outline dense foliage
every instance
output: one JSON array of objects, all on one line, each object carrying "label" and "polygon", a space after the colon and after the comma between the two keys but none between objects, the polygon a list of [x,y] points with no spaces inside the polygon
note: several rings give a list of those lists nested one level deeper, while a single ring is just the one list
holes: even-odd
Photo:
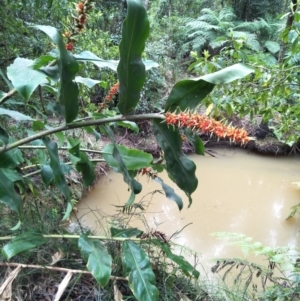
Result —
[{"label": "dense foliage", "polygon": [[[83,231],[78,235],[66,235],[60,226],[58,217],[54,230],[60,234],[46,233],[44,228],[30,227],[26,214],[30,201],[42,197],[41,188],[55,191],[61,215],[53,209],[52,213],[67,221],[78,199],[70,184],[72,169],[81,174],[83,186],[88,187],[96,179],[94,162],[87,153],[96,151],[107,164],[122,174],[131,194],[123,210],[129,212],[142,188],[136,177],[138,173],[146,174],[161,185],[166,197],[175,202],[181,211],[185,201],[158,176],[165,169],[170,178],[186,195],[189,207],[198,184],[195,164],[183,154],[181,136],[186,135],[198,154],[203,154],[204,148],[198,132],[229,139],[234,142],[244,144],[251,140],[246,131],[225,125],[214,118],[227,117],[233,115],[259,117],[271,127],[278,139],[295,146],[300,134],[298,127],[300,115],[298,100],[299,27],[300,17],[295,0],[289,8],[281,2],[271,1],[182,1],[159,0],[153,1],[128,0],[124,1],[84,1],[73,4],[66,1],[26,1],[19,2],[1,1],[0,22],[2,41],[0,47],[0,107],[0,200],[3,210],[11,210],[17,225],[10,221],[3,226],[9,235],[1,238],[10,241],[2,247],[2,254],[6,260],[48,243],[49,239],[68,238],[76,241],[76,247],[89,270],[102,288],[118,277],[126,280],[136,300],[159,300],[159,292],[152,266],[153,249],[157,250],[187,277],[198,279],[200,273],[186,259],[173,253],[169,242],[157,234],[144,233],[138,229],[112,227],[107,237],[94,237]],[[156,161],[150,153],[119,145],[115,139],[114,128],[123,127],[134,132],[139,131],[136,121],[150,121],[157,142],[164,154]],[[105,134],[112,142],[101,150],[86,149],[87,144],[81,137],[92,133],[97,141]],[[264,252],[270,262],[282,265],[284,250],[266,250],[261,246],[255,245],[257,252]],[[115,241],[122,270],[118,270],[119,275],[112,275],[114,258],[109,243]],[[265,293],[261,300],[273,300],[284,291],[280,285],[278,292],[273,288]],[[297,282],[290,285],[286,298],[298,298],[298,292],[292,291]],[[177,81],[185,74],[187,65],[190,73],[199,76]],[[207,116],[200,115],[197,111],[201,105],[209,108]],[[298,279],[300,273],[291,260],[288,265]],[[283,7],[289,11],[279,19],[274,19]],[[35,203],[35,214],[40,215],[39,203]],[[67,285],[72,277],[71,271],[64,280]],[[25,173],[30,168],[37,169],[31,173]],[[62,123],[51,122],[52,117]],[[41,174],[33,181],[29,178]]]}]

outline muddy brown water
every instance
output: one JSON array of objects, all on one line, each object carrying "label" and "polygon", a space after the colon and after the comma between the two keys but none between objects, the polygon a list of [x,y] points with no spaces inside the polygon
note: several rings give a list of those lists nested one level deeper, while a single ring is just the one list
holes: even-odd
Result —
[{"label": "muddy brown water", "polygon": [[[268,157],[255,154],[239,149],[215,149],[218,157],[190,155],[190,157],[197,165],[197,175],[199,182],[197,190],[193,195],[193,205],[188,209],[188,201],[184,194],[169,180],[167,174],[162,175],[163,180],[173,187],[177,193],[181,195],[184,201],[184,209],[180,212],[175,203],[167,199],[164,195],[159,193],[151,194],[152,191],[161,189],[159,184],[148,179],[144,176],[137,177],[143,186],[143,191],[136,198],[136,202],[142,201],[147,210],[144,216],[145,220],[135,216],[129,220],[125,219],[129,226],[139,226],[142,230],[146,227],[163,232],[168,236],[172,236],[176,231],[183,229],[177,236],[174,241],[198,252],[205,264],[210,264],[214,258],[225,257],[244,256],[237,247],[229,246],[225,241],[216,239],[210,233],[219,232],[231,232],[242,233],[267,246],[299,246],[300,238],[300,218],[296,217],[286,220],[292,206],[300,203],[300,189],[293,182],[300,182],[300,157]],[[130,194],[121,175],[109,170],[108,177],[103,176],[92,191],[78,204],[78,216],[83,225],[87,226],[97,233],[102,234],[108,228],[107,219],[103,219],[103,213],[113,215],[118,211],[117,206],[123,206],[128,199]]]}]

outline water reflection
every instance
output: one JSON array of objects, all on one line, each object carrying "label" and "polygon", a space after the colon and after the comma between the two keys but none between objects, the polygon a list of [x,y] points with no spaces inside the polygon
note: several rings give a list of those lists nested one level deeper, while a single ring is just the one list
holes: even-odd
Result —
[{"label": "water reflection", "polygon": [[[169,200],[162,194],[150,194],[143,198],[143,204],[148,208],[145,217],[148,229],[158,229],[170,236],[191,222],[193,222],[181,232],[175,241],[201,253],[204,259],[208,261],[218,256],[240,256],[241,254],[237,249],[213,238],[209,233],[222,231],[242,233],[265,245],[273,246],[284,245],[299,245],[299,239],[300,222],[298,217],[286,221],[285,218],[289,215],[290,207],[300,202],[300,193],[297,187],[293,187],[290,183],[300,181],[300,157],[290,157],[286,158],[268,157],[250,154],[243,150],[227,149],[217,151],[219,155],[216,159],[212,157],[190,156],[197,163],[197,176],[199,180],[198,190],[193,195],[193,205],[187,209],[188,201],[183,193],[175,187],[165,174],[161,176],[167,184],[172,185],[176,191],[185,201],[185,207],[180,213],[175,203]],[[100,209],[109,214],[115,214],[116,209],[112,204],[122,206],[128,199],[129,193],[121,175],[109,172],[110,181],[105,177],[101,178],[98,184],[78,206],[79,216],[84,224],[91,227],[94,231],[101,232],[104,226],[99,223],[100,217],[94,213],[87,213],[92,209]],[[137,202],[149,192],[161,189],[157,183],[148,181],[146,177],[139,177],[139,181],[143,184],[143,192],[137,196]],[[130,220],[129,225],[143,227],[146,223],[135,217]]]}]

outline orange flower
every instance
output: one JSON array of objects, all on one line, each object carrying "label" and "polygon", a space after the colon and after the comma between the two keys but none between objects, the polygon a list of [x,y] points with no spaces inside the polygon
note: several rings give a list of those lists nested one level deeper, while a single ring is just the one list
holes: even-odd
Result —
[{"label": "orange flower", "polygon": [[82,12],[83,8],[84,8],[84,4],[81,2],[80,2],[76,4],[76,9],[78,12]]},{"label": "orange flower", "polygon": [[157,176],[157,172],[156,172],[150,167],[145,167],[147,168],[143,168],[139,170],[138,169],[138,174],[141,174],[143,177],[143,175],[147,175],[150,178],[155,179]]},{"label": "orange flower", "polygon": [[189,128],[196,132],[201,131],[202,133],[214,135],[220,138],[225,138],[236,143],[246,144],[254,138],[249,137],[247,131],[243,129],[236,128],[231,126],[227,126],[216,120],[212,118],[209,118],[206,116],[188,112],[180,112],[179,114],[168,112],[165,115],[166,118],[165,121],[168,125],[173,125],[177,127],[184,128]]},{"label": "orange flower", "polygon": [[105,98],[105,100],[109,102],[110,101],[113,99],[114,95],[116,95],[118,91],[119,87],[119,82],[118,82],[112,86]]},{"label": "orange flower", "polygon": [[69,42],[71,43],[66,44],[66,46],[65,46],[67,50],[71,51],[74,50],[74,46],[73,42]]}]

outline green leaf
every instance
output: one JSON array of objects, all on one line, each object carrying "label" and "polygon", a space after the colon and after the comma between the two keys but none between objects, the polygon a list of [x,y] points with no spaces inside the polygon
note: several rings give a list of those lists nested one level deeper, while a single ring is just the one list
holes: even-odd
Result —
[{"label": "green leaf", "polygon": [[57,144],[53,141],[49,141],[51,140],[47,137],[43,138],[43,142],[47,149],[49,154],[50,160],[50,166],[53,172],[54,181],[56,186],[57,186],[64,196],[68,202],[70,201],[71,197],[71,192],[69,188],[65,179],[64,174],[62,170],[59,158]]},{"label": "green leaf", "polygon": [[220,84],[226,84],[238,79],[240,79],[248,75],[255,70],[243,64],[235,64],[235,65],[228,67],[214,73],[210,74],[197,78],[188,80],[184,80],[179,82],[175,84],[170,94],[165,106],[165,111],[174,111],[179,108],[182,112],[187,109],[192,109],[198,106],[201,102],[213,89],[215,85]]},{"label": "green leaf", "polygon": [[[90,62],[100,68],[109,68],[114,71],[117,71],[118,63],[119,65],[119,60],[104,60],[100,58],[93,53],[89,51],[84,51],[79,54],[73,56],[79,61],[86,62]],[[146,70],[150,70],[150,69],[159,67],[159,64],[155,62],[152,60],[142,60],[146,68]]]},{"label": "green leaf", "polygon": [[16,170],[7,168],[9,169],[2,168],[1,170],[10,181],[15,182],[19,181],[23,181],[23,178],[18,174]]},{"label": "green leaf", "polygon": [[97,84],[101,82],[100,80],[96,80],[89,78],[84,78],[80,76],[76,76],[75,79],[75,80],[77,83],[81,83],[88,87],[88,88],[92,88]]},{"label": "green leaf", "polygon": [[58,141],[58,145],[59,147],[63,146],[65,138],[64,134],[62,133],[64,132],[59,132],[55,133],[56,138],[57,136]]},{"label": "green leaf", "polygon": [[80,151],[80,140],[76,139],[69,138],[68,140],[71,146],[72,146],[69,150],[70,154],[71,154],[77,158],[75,165],[77,171],[81,172],[82,174],[84,185],[86,187],[92,184],[96,177],[94,170],[94,165],[88,158],[84,152]]},{"label": "green leaf", "polygon": [[131,205],[132,204],[134,200],[134,196],[133,194],[137,194],[141,192],[143,186],[132,177],[127,169],[122,157],[117,147],[115,145],[113,148],[113,157],[116,161],[118,164],[118,168],[120,172],[122,172],[124,179],[124,180],[130,187],[133,193],[131,196],[129,202],[128,200],[127,205]]},{"label": "green leaf", "polygon": [[146,253],[140,246],[135,243],[131,241],[124,241],[122,245],[122,261],[124,269],[125,275],[128,275],[129,279],[129,286],[137,300],[142,301],[159,301],[159,295],[158,290],[155,285],[155,276],[152,270],[150,261]]},{"label": "green leaf", "polygon": [[84,126],[85,131],[89,134],[93,134],[95,136],[96,142],[101,138],[101,137],[100,133],[96,131],[93,127],[89,126],[85,127]]},{"label": "green leaf", "polygon": [[11,209],[15,211],[20,215],[21,215],[22,205],[22,200],[20,196],[16,193],[14,186],[14,182],[9,179],[2,169],[0,169],[0,202],[4,203],[5,204]]},{"label": "green leaf", "polygon": [[32,121],[33,119],[29,116],[23,114],[17,111],[10,110],[8,109],[0,108],[0,115],[7,115],[14,119],[14,120],[19,121]]},{"label": "green leaf", "polygon": [[205,81],[215,85],[220,84],[226,84],[238,79],[241,79],[253,72],[255,71],[254,69],[243,64],[239,63],[223,69],[219,71],[209,74],[203,76],[196,79],[194,80],[199,80],[201,79],[206,80]]},{"label": "green leaf", "polygon": [[[152,163],[153,159],[152,155],[136,149],[131,149],[124,146],[118,145],[116,145],[116,146],[123,161],[127,170],[137,170],[142,168],[151,166],[151,161]],[[111,168],[117,168],[119,171],[119,165],[116,159],[114,159],[113,154],[114,145],[113,144],[109,144],[104,147],[102,151],[103,151],[103,156],[106,161]]]},{"label": "green leaf", "polygon": [[159,177],[155,177],[154,181],[160,184],[162,187],[165,193],[166,197],[173,201],[175,201],[180,211],[183,207],[183,203],[181,197],[175,193],[174,189],[163,182],[163,180]]},{"label": "green leaf", "polygon": [[205,148],[203,142],[200,138],[197,133],[193,133],[190,131],[186,131],[185,133],[189,141],[189,142],[193,144],[195,153],[199,155],[204,155],[204,152]]},{"label": "green leaf", "polygon": [[44,66],[50,62],[51,62],[56,59],[54,58],[56,57],[54,57],[50,55],[43,55],[35,59],[32,63],[32,67],[35,71],[36,70]]},{"label": "green leaf", "polygon": [[146,11],[142,2],[138,0],[127,0],[127,16],[123,24],[121,42],[119,47],[120,53],[120,61],[117,69],[119,81],[119,100],[118,107],[121,114],[126,115],[130,113],[136,106],[140,98],[140,93],[143,87],[146,77],[145,65],[143,63],[142,58],[142,54],[144,50],[146,40],[149,34],[149,23]]},{"label": "green leaf", "polygon": [[45,124],[40,120],[35,120],[34,122],[33,120],[32,127],[33,131],[37,131],[44,130],[45,128]]},{"label": "green leaf", "polygon": [[45,74],[39,71],[33,69],[32,65],[33,61],[28,59],[22,58],[16,58],[13,64],[10,65],[7,69],[7,75],[10,80],[17,91],[27,100],[28,100],[37,87],[41,84],[47,82]]},{"label": "green leaf", "polygon": [[[24,159],[20,150],[15,148],[15,149],[10,150],[0,154],[0,167],[3,168],[10,168],[15,167],[24,162]],[[11,140],[10,138],[9,141]]]},{"label": "green leaf", "polygon": [[112,238],[113,237],[122,237],[126,238],[133,237],[139,237],[144,232],[136,228],[116,229],[118,228],[111,227],[110,229]]},{"label": "green leaf", "polygon": [[71,213],[73,209],[73,204],[72,202],[68,202],[67,205],[67,207],[64,215],[62,221],[64,221],[68,219],[69,219]]},{"label": "green leaf", "polygon": [[0,125],[0,140],[6,145],[7,145],[9,141],[9,137],[6,130]]},{"label": "green leaf", "polygon": [[185,156],[182,152],[182,145],[181,138],[179,132],[175,129],[170,128],[164,123],[159,122],[161,121],[154,120],[153,122],[154,134],[159,145],[165,153],[166,164],[166,168],[168,173],[171,178],[177,185],[181,189],[186,193],[189,198],[190,205],[192,201],[191,194],[197,189],[198,181],[195,174],[196,168],[195,163]]},{"label": "green leaf", "polygon": [[138,126],[135,122],[129,121],[118,121],[117,124],[119,126],[127,128],[131,130],[136,134],[140,133],[139,132],[139,128]]},{"label": "green leaf", "polygon": [[73,81],[79,69],[78,63],[70,52],[66,50],[64,41],[62,36],[56,28],[49,26],[38,25],[34,27],[41,30],[47,34],[53,41],[58,47],[59,53],[58,64],[60,76],[59,97],[59,103],[58,110],[60,114],[64,117],[67,123],[72,122],[77,116],[79,108],[78,100],[78,96],[79,92],[77,83]]},{"label": "green leaf", "polygon": [[2,253],[6,259],[9,259],[16,255],[42,245],[49,241],[45,238],[44,238],[42,234],[38,232],[28,232],[20,235],[11,240],[8,244],[5,245],[2,250]]},{"label": "green leaf", "polygon": [[110,278],[111,274],[112,259],[110,255],[107,251],[103,244],[99,241],[92,240],[85,236],[81,236],[78,241],[78,245],[80,249],[82,256],[87,263],[87,267],[102,288],[107,284]]},{"label": "green leaf", "polygon": [[195,80],[182,80],[174,85],[165,105],[165,111],[176,111],[178,108],[183,111],[187,109],[191,109],[197,107],[206,96],[213,90],[214,86],[213,84],[206,82],[202,80],[197,81]]},{"label": "green leaf", "polygon": [[49,166],[51,165],[42,165],[41,168],[41,176],[43,181],[47,188],[49,186],[52,181],[54,177],[53,175],[53,171],[51,167]]},{"label": "green leaf", "polygon": [[[39,70],[49,77],[52,81],[57,82],[58,82],[60,74],[59,72],[59,68],[56,64],[55,66],[49,66],[41,67]],[[57,89],[54,88],[50,86],[47,86],[47,87],[52,93],[57,92]]]},{"label": "green leaf", "polygon": [[171,252],[170,248],[167,244],[156,239],[152,239],[151,242],[158,247],[163,250],[166,256],[171,260],[176,263],[186,276],[192,276],[197,279],[199,278],[200,274],[189,262],[185,260],[186,259],[182,256],[176,255]]},{"label": "green leaf", "polygon": [[117,60],[104,60],[100,58],[93,53],[89,51],[84,51],[79,54],[73,56],[79,61],[81,61],[86,62],[84,61],[90,62],[96,65],[97,67],[102,68],[109,68],[114,71],[116,71],[117,70],[118,62]]}]

